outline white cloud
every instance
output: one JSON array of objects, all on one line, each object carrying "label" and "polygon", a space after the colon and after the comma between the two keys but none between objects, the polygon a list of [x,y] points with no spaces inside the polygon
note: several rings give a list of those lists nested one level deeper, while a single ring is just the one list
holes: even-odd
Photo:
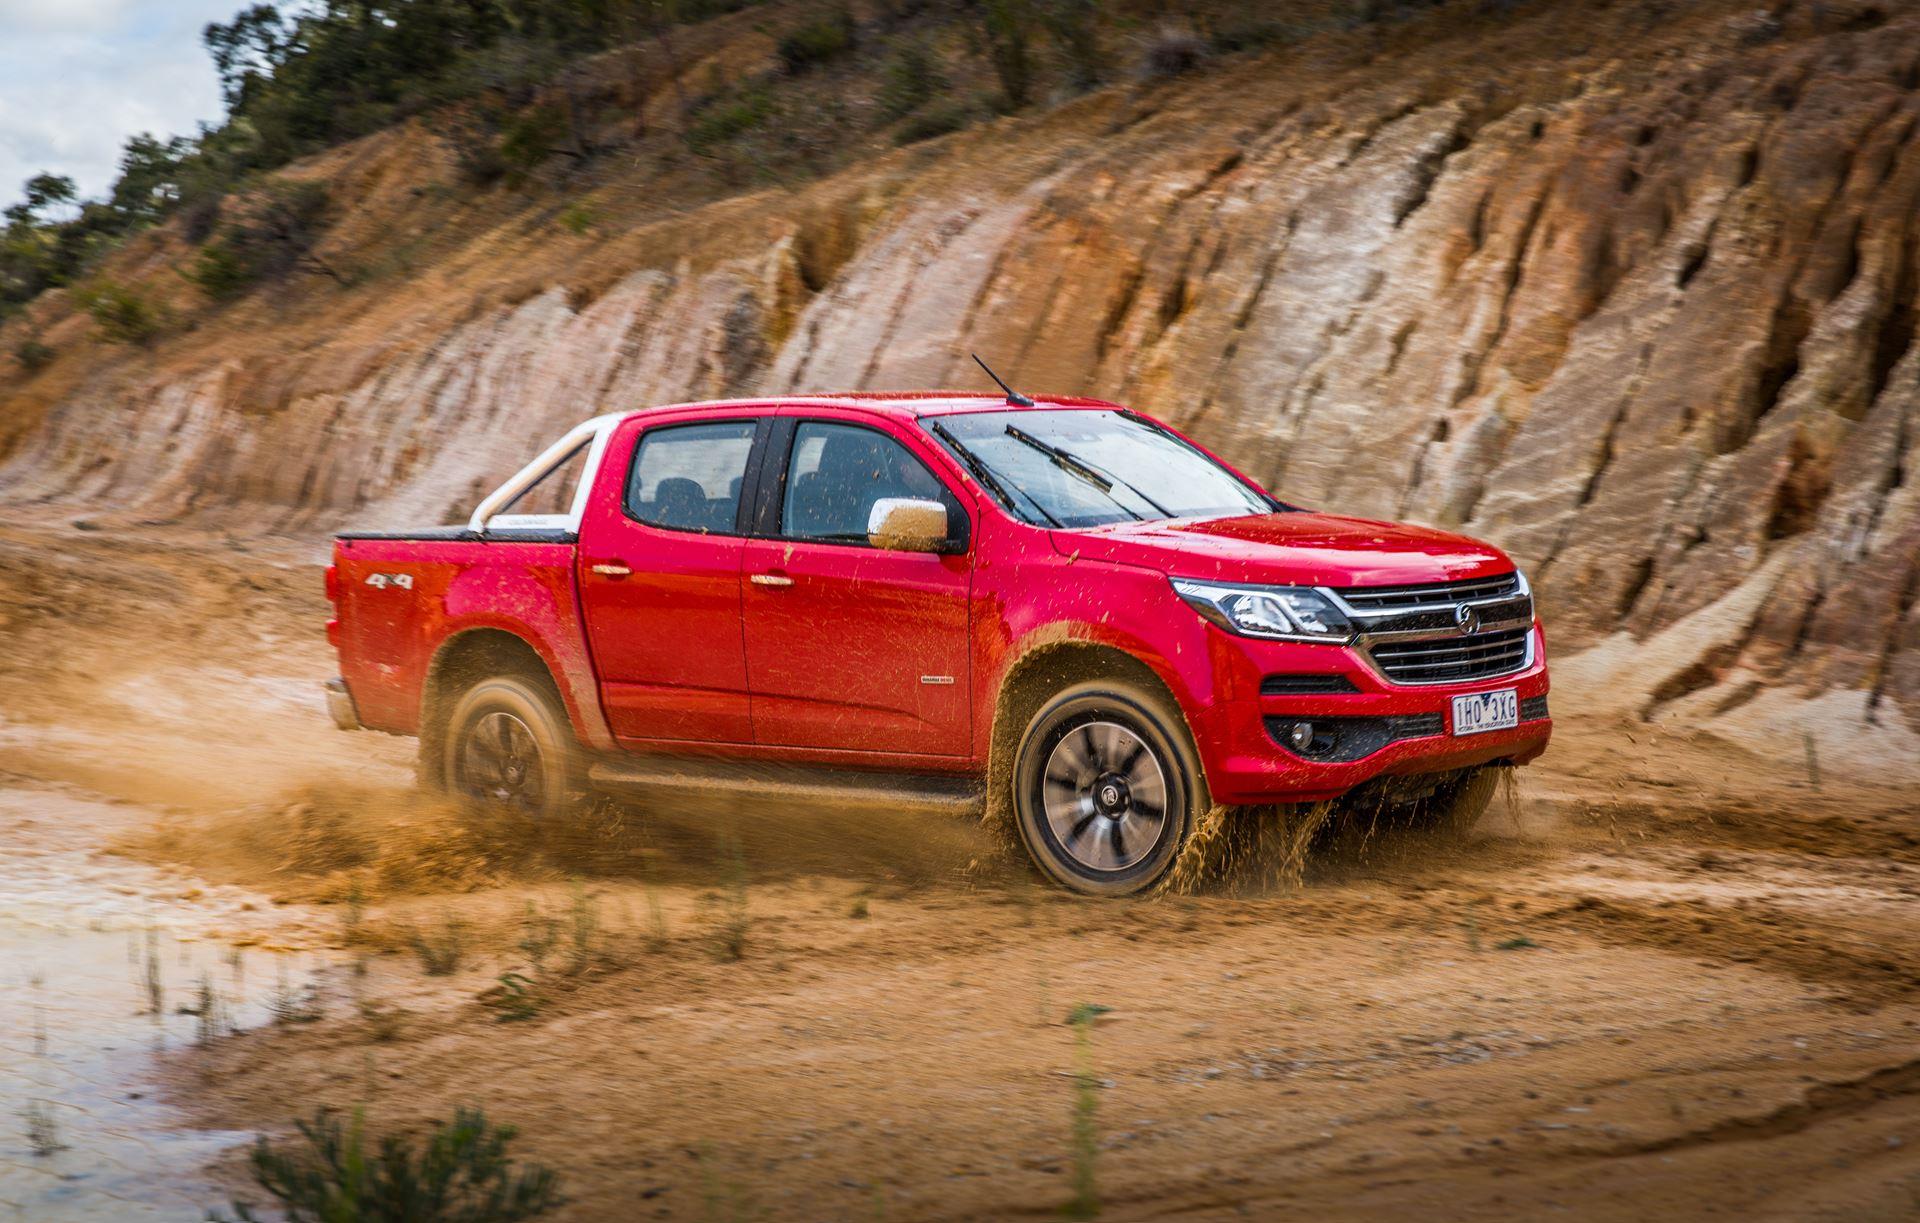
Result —
[{"label": "white cloud", "polygon": [[217,79],[199,36],[207,21],[228,19],[243,0],[0,0],[0,204],[16,200],[24,179],[43,170],[72,176],[85,196],[101,196],[117,176],[119,156],[127,138],[144,130],[160,136],[194,133],[199,122],[217,120],[222,112]]}]

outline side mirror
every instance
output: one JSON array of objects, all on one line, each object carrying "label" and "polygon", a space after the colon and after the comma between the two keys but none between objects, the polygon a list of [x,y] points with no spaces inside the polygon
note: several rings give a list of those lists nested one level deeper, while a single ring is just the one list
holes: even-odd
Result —
[{"label": "side mirror", "polygon": [[948,541],[948,509],[938,501],[910,498],[884,498],[875,502],[871,510],[867,531],[868,542],[875,548],[910,552],[933,553],[943,551]]}]

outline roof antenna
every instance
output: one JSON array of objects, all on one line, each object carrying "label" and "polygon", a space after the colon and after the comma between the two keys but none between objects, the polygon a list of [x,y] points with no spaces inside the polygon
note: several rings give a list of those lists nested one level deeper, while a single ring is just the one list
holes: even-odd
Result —
[{"label": "roof antenna", "polygon": [[1034,400],[1015,391],[1002,379],[976,354],[969,353],[971,357],[1006,394],[1006,402],[1011,405],[1026,407],[1035,406]]}]

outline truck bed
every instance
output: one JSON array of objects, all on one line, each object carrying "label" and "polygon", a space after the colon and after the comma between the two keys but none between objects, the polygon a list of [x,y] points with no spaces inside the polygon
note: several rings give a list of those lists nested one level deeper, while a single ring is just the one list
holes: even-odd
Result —
[{"label": "truck bed", "polygon": [[425,688],[437,649],[466,633],[493,630],[512,634],[533,647],[552,673],[583,737],[592,746],[605,736],[576,590],[574,532],[531,528],[491,530],[483,537],[463,527],[440,527],[408,532],[345,532],[336,536],[330,585],[336,602],[336,622],[329,630],[341,658],[341,673],[363,726],[399,734],[418,734]]}]

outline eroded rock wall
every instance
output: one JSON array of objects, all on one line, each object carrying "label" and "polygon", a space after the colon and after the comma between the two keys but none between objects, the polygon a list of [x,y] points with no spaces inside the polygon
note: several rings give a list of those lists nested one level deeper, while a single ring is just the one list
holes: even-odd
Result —
[{"label": "eroded rock wall", "polygon": [[[580,418],[611,408],[756,391],[977,385],[966,354],[980,350],[1027,387],[1122,398],[1191,430],[1295,502],[1453,526],[1499,541],[1532,572],[1562,646],[1649,639],[1715,606],[1717,630],[1636,681],[1636,707],[1725,717],[1766,689],[1849,694],[1851,717],[1920,724],[1920,221],[1920,16],[1910,6],[1827,3],[1763,20],[1746,8],[1560,4],[1377,57],[1358,33],[1164,86],[1115,88],[1026,122],[1006,121],[790,192],[767,192],[652,225],[569,259],[487,234],[461,272],[404,297],[357,306],[354,323],[287,348],[179,340],[167,355],[108,363],[62,398],[0,471],[0,498],[295,529],[455,516],[532,449]],[[473,290],[490,276],[528,286],[512,298]]]}]

